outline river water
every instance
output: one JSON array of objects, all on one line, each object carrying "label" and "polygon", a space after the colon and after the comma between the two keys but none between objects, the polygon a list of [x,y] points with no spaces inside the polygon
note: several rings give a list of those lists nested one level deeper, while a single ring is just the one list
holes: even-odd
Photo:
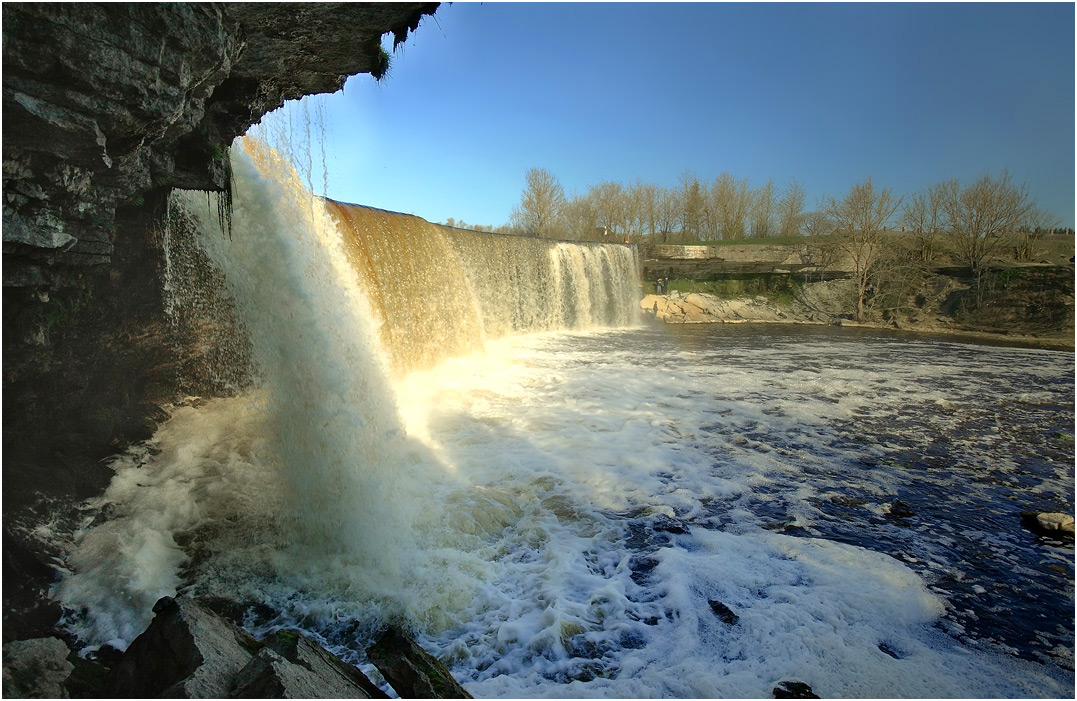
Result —
[{"label": "river water", "polygon": [[635,326],[486,337],[478,351],[400,374],[363,285],[349,272],[334,224],[305,204],[290,214],[308,223],[280,234],[283,219],[269,215],[288,195],[271,183],[255,184],[254,165],[232,150],[237,174],[232,235],[206,238],[207,251],[226,274],[261,368],[258,388],[240,396],[179,406],[151,440],[117,459],[109,491],[85,506],[85,519],[72,538],[56,597],[68,610],[67,625],[90,648],[108,642],[123,648],[147,625],[156,598],[177,593],[226,597],[247,607],[246,626],[257,635],[285,625],[303,628],[380,680],[361,652],[386,621],[404,625],[477,697],[768,697],[779,680],[805,681],[822,697],[1068,697],[1073,687],[1074,547],[1034,536],[1019,525],[1022,510],[1074,512],[1074,365],[1072,353],[972,345],[949,340],[817,327],[743,325]]}]

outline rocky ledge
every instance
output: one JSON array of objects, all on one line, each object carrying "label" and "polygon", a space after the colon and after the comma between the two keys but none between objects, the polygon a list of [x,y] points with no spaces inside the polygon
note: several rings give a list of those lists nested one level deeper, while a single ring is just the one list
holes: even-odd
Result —
[{"label": "rocky ledge", "polygon": [[[153,698],[390,698],[357,668],[337,658],[312,639],[295,630],[279,630],[258,641],[196,599],[166,597],[157,602],[152,623],[123,654],[100,652],[91,660],[80,659],[57,637],[13,642],[4,646],[3,696],[7,697],[44,698],[92,697]],[[400,630],[389,627],[370,648],[367,655],[401,698],[471,698],[442,664]]]}]

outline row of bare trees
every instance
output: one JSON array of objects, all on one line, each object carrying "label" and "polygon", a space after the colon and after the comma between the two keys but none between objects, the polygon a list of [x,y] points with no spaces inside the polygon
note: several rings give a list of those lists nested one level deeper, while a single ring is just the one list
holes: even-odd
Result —
[{"label": "row of bare trees", "polygon": [[638,181],[627,186],[618,182],[606,181],[591,187],[586,194],[567,197],[556,176],[544,169],[532,168],[525,173],[526,186],[519,203],[513,211],[510,228],[517,233],[581,240],[612,238],[634,242],[648,241],[657,243],[800,235],[804,227],[805,189],[794,181],[780,194],[772,181],[752,189],[746,179],[739,180],[724,172],[709,186],[690,173],[683,173],[676,188],[668,188]]},{"label": "row of bare trees", "polygon": [[[916,278],[938,254],[943,235],[948,237],[950,254],[973,274],[977,298],[981,292],[984,275],[993,261],[1004,255],[1026,260],[1032,256],[1037,239],[1057,223],[1032,200],[1025,184],[1017,185],[1005,170],[998,179],[986,174],[967,186],[955,179],[940,182],[906,198],[897,197],[887,188],[877,189],[871,178],[853,186],[843,198],[826,197],[822,207],[822,225],[828,229],[826,243],[815,243],[817,257],[842,253],[852,265],[856,319],[863,319],[868,306],[878,303],[896,310],[904,296],[901,290],[914,288]],[[887,230],[898,220],[912,236],[896,236]]]}]

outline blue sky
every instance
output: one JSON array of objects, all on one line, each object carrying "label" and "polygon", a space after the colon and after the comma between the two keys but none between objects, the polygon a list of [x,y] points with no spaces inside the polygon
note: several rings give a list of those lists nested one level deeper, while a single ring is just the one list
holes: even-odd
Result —
[{"label": "blue sky", "polygon": [[807,189],[809,210],[821,195],[840,195],[870,174],[876,184],[906,195],[947,177],[967,181],[1005,168],[1066,226],[1074,224],[1074,4],[885,4],[453,3],[427,18],[394,57],[389,77],[377,84],[368,74],[350,78],[342,93],[319,98],[327,115],[328,193],[332,198],[416,214],[434,222],[453,217],[474,224],[505,224],[519,199],[528,167],[542,167],[554,172],[570,196],[604,180],[674,186],[685,169],[710,183],[722,170],[761,186],[770,177],[780,189],[794,178]]}]

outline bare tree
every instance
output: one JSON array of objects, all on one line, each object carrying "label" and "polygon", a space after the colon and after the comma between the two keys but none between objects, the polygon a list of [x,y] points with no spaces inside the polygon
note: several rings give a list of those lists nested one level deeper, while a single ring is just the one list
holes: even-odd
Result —
[{"label": "bare tree", "polygon": [[590,196],[583,196],[575,195],[566,202],[562,216],[567,237],[573,240],[590,240],[594,237],[597,221],[593,200]]},{"label": "bare tree", "polygon": [[549,237],[556,233],[555,228],[566,201],[563,189],[555,176],[547,170],[539,168],[530,168],[525,173],[526,186],[519,205],[515,208],[512,214],[513,223],[527,234]]},{"label": "bare tree", "polygon": [[750,217],[751,221],[751,235],[756,238],[764,238],[772,235],[773,228],[774,198],[773,180],[768,180],[766,184],[754,191]]},{"label": "bare tree", "polygon": [[883,252],[884,242],[884,232],[901,203],[901,198],[894,200],[889,189],[876,190],[870,177],[865,182],[854,185],[841,201],[831,197],[826,200],[825,213],[835,224],[835,245],[850,257],[854,267],[854,284],[857,298],[855,316],[857,321],[862,320],[865,309],[865,302],[872,285],[873,269]]},{"label": "bare tree", "polygon": [[881,313],[884,318],[896,324],[899,320],[899,313],[910,311],[915,308],[914,296],[917,290],[921,289],[927,266],[921,258],[921,252],[916,241],[903,237],[886,237],[878,258],[869,271],[870,280],[869,285],[873,292],[867,301],[868,311]]},{"label": "bare tree", "polygon": [[787,237],[800,235],[804,216],[803,212],[806,194],[804,188],[794,180],[790,184],[784,193],[778,204],[778,218],[779,236]]},{"label": "bare tree", "polygon": [[1033,261],[1040,251],[1039,244],[1041,237],[1059,226],[1059,220],[1055,217],[1039,207],[1034,206],[1018,226],[1016,232],[1014,251],[1015,260],[1025,262]]},{"label": "bare tree", "polygon": [[970,186],[961,188],[956,180],[948,182],[942,194],[942,206],[947,218],[950,232],[954,237],[959,258],[970,270],[976,279],[978,291],[988,263],[1011,244],[1013,234],[1035,206],[1035,202],[1030,199],[1026,184],[1015,185],[1008,171],[1004,171],[997,180],[986,173]]},{"label": "bare tree", "polygon": [[605,227],[612,234],[620,236],[625,234],[627,227],[627,209],[625,205],[625,198],[622,186],[619,182],[605,181],[591,188],[589,195],[593,200],[598,227]]},{"label": "bare tree", "polygon": [[681,232],[682,240],[699,240],[704,211],[703,191],[697,177],[689,171],[685,171],[680,177],[682,196]]},{"label": "bare tree", "polygon": [[[834,226],[833,222],[829,219],[823,211],[816,210],[803,215],[803,230],[805,234],[810,237],[818,237],[827,236],[833,233]],[[816,206],[824,206],[820,204]]]},{"label": "bare tree", "polygon": [[752,206],[752,194],[749,188],[747,179],[737,180],[727,172],[723,172],[716,179],[711,188],[710,197],[712,201],[712,207],[718,221],[718,228],[722,237],[731,240],[744,238],[748,230],[748,216]]},{"label": "bare tree", "polygon": [[923,262],[927,263],[932,261],[939,255],[939,235],[944,226],[945,217],[942,207],[943,196],[949,186],[947,182],[941,182],[911,196],[905,203],[900,220],[901,225],[914,234],[917,252]]},{"label": "bare tree", "polygon": [[667,243],[676,227],[679,219],[679,214],[683,208],[680,202],[679,192],[664,187],[657,190],[656,225],[655,234],[653,238],[655,242]]}]

